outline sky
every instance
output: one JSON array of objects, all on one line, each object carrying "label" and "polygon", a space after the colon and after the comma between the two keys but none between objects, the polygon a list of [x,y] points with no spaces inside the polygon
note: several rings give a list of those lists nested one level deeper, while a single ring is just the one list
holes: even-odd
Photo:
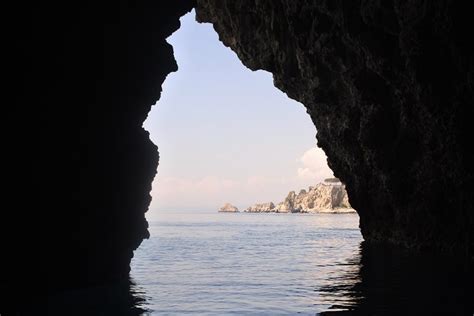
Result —
[{"label": "sky", "polygon": [[241,210],[257,202],[281,202],[291,190],[298,191],[332,176],[332,171],[328,168],[324,152],[316,146],[316,130],[303,105],[289,98],[282,92],[273,86],[272,74],[264,71],[253,72],[242,64],[235,53],[221,43],[211,24],[197,24],[194,11],[181,18],[181,28],[167,39],[173,47],[179,70],[169,75],[163,84],[161,98],[152,108],[144,125],[152,140],[159,147],[160,159],[157,174],[153,183],[152,200],[147,216],[151,220],[158,212],[185,211],[216,211],[227,201]]}]

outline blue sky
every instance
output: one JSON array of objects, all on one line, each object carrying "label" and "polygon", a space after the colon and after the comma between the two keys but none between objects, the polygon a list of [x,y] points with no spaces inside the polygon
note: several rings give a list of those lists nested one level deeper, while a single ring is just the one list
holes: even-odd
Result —
[{"label": "blue sky", "polygon": [[150,132],[152,141],[159,146],[160,162],[152,193],[153,200],[147,216],[151,219],[156,212],[183,210],[204,211],[217,210],[224,202],[229,202],[242,209],[256,202],[281,201],[290,190],[299,190],[316,183],[333,174],[326,165],[324,153],[316,148],[315,129],[304,107],[273,86],[272,74],[262,71],[253,72],[245,67],[231,50],[223,45],[210,24],[197,24],[194,11],[181,18],[181,28],[166,40],[173,46],[179,70],[169,75],[164,83],[161,98],[152,109],[143,126]]}]

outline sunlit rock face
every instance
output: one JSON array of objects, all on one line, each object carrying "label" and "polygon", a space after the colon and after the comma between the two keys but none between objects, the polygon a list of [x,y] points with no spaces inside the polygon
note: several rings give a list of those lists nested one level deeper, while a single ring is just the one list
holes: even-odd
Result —
[{"label": "sunlit rock face", "polygon": [[307,191],[303,189],[297,194],[293,191],[290,192],[283,202],[279,203],[277,207],[280,211],[301,212],[317,213],[320,212],[349,212],[353,210],[348,202],[348,197],[344,185],[340,184],[332,184],[320,183],[315,186],[310,186]]},{"label": "sunlit rock face", "polygon": [[386,242],[417,249],[427,247],[466,253],[472,257],[474,222],[472,195],[474,191],[470,129],[470,121],[473,116],[473,52],[469,47],[474,27],[467,5],[453,1],[370,1],[216,0],[197,0],[197,21],[212,23],[222,42],[236,52],[243,63],[252,70],[263,69],[273,73],[275,86],[305,105],[318,131],[318,144],[327,154],[330,167],[347,187],[351,205],[359,212],[362,235],[369,242]]},{"label": "sunlit rock face", "polygon": [[274,212],[275,210],[275,206],[273,202],[267,202],[265,203],[257,203],[249,207],[244,211],[246,212]]},{"label": "sunlit rock face", "polygon": [[289,192],[284,200],[276,205],[272,202],[255,204],[247,208],[244,212],[264,212],[287,213],[351,213],[355,212],[351,207],[348,200],[348,196],[344,185],[339,182],[332,183],[319,183],[315,186],[310,186],[307,191],[303,188],[297,195],[294,190]]}]

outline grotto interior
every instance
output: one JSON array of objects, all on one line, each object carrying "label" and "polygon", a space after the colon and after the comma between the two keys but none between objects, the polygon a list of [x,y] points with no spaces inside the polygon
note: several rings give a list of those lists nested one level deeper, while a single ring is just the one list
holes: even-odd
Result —
[{"label": "grotto interior", "polygon": [[[148,235],[145,213],[150,202],[149,194],[158,163],[158,152],[142,125],[151,107],[159,98],[162,84],[169,73],[177,70],[172,48],[165,39],[179,28],[179,18],[195,7],[199,23],[212,23],[222,42],[236,53],[245,66],[253,70],[263,69],[273,73],[275,86],[305,106],[318,131],[318,145],[326,152],[331,169],[346,185],[351,203],[360,215],[360,228],[366,244],[404,248],[411,252],[435,251],[455,256],[472,266],[474,246],[473,157],[470,133],[474,99],[474,54],[469,42],[473,37],[474,23],[464,3],[449,0],[431,1],[368,0],[364,1],[221,0],[131,1],[86,1],[76,4],[55,2],[43,3],[33,10],[24,27],[11,30],[17,35],[18,60],[28,60],[28,64],[19,62],[17,85],[21,86],[17,103],[21,107],[32,100],[48,109],[41,128],[40,168],[43,182],[40,188],[42,215],[41,270],[18,268],[25,266],[12,259],[10,272],[2,272],[2,297],[8,297],[17,283],[28,284],[47,292],[78,288],[126,279],[133,252]],[[8,241],[19,248],[21,241]]]}]

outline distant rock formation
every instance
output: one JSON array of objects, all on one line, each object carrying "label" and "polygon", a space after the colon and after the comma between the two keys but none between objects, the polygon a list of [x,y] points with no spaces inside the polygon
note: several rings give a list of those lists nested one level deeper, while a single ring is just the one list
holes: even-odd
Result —
[{"label": "distant rock formation", "polygon": [[219,210],[219,212],[239,212],[238,208],[229,203],[225,203],[224,206],[222,206]]},{"label": "distant rock formation", "polygon": [[258,203],[246,209],[245,211],[250,212],[270,212],[275,209],[275,206],[273,202],[268,202],[270,203]]},{"label": "distant rock formation", "polygon": [[271,202],[267,203],[259,203],[246,209],[245,212],[265,212],[288,213],[351,213],[356,211],[349,205],[348,196],[345,187],[338,178],[331,178],[314,186],[310,186],[307,192],[304,188],[297,194],[293,191],[289,192],[284,201],[275,205]]}]

